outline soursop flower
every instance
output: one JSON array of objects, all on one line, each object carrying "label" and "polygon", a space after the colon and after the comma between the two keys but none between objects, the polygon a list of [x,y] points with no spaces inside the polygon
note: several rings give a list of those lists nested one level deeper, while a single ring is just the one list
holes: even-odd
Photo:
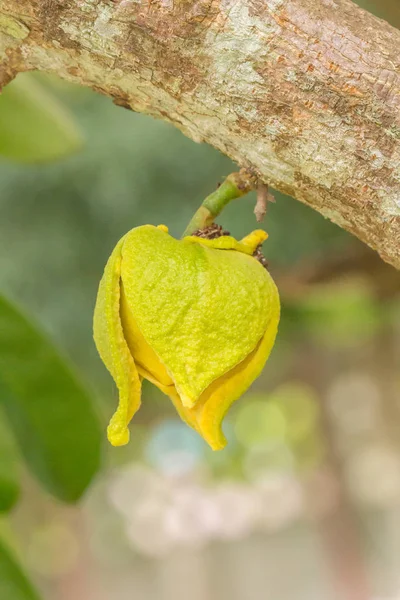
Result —
[{"label": "soursop flower", "polygon": [[261,372],[274,344],[280,315],[280,305],[278,291],[269,273],[254,255],[268,235],[259,229],[240,241],[227,234],[212,240],[192,235],[179,240],[170,236],[165,226],[144,225],[133,229],[119,241],[107,263],[99,288],[94,317],[94,339],[101,358],[112,375],[119,390],[119,405],[108,427],[108,440],[115,446],[126,444],[129,439],[128,424],[141,404],[141,381],[148,379],[170,398],[182,419],[202,436],[215,451],[227,444],[221,428],[222,420],[232,403],[242,395]]}]

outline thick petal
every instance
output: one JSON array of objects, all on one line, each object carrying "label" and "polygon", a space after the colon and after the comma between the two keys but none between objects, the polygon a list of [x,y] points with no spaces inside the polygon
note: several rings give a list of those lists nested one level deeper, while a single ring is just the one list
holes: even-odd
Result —
[{"label": "thick petal", "polygon": [[226,439],[222,431],[222,421],[231,405],[245,392],[260,374],[269,356],[275,341],[279,320],[279,301],[278,299],[277,312],[262,339],[257,346],[248,357],[228,373],[210,385],[208,389],[204,392],[195,408],[197,426],[202,436],[215,451],[224,448],[226,444]]},{"label": "thick petal", "polygon": [[[174,394],[170,396],[182,419],[195,429],[214,450],[219,450],[224,448],[226,444],[226,439],[222,431],[222,421],[231,405],[243,394],[260,374],[268,358],[273,347],[278,327],[280,310],[278,293],[276,296],[276,301],[274,314],[265,334],[257,346],[246,359],[223,376],[212,383],[202,395],[194,408],[185,408],[174,390]],[[169,393],[167,388],[164,393]]]},{"label": "thick petal", "polygon": [[[143,226],[132,230],[127,234],[122,251],[123,255],[121,276],[127,303],[146,341],[166,368],[185,407],[190,408],[196,405],[201,395],[212,383],[244,360],[255,348],[263,336],[271,319],[276,288],[269,274],[255,259],[244,252],[225,249],[218,249],[188,240],[178,241],[163,231],[151,226]],[[253,237],[252,244],[261,238]]]},{"label": "thick petal", "polygon": [[129,440],[129,432],[128,425],[134,414],[140,406],[141,388],[140,378],[126,341],[120,318],[120,294],[121,252],[125,238],[121,238],[108,261],[99,287],[94,316],[94,339],[100,356],[113,377],[119,390],[119,405],[108,426],[108,440],[115,446],[125,445]]},{"label": "thick petal", "polygon": [[158,382],[163,386],[170,386],[174,384],[165,367],[156,354],[146,341],[138,326],[137,322],[129,307],[126,297],[123,284],[121,284],[121,308],[120,312],[122,325],[127,343],[131,354],[136,364],[137,368],[142,367],[142,369],[152,377],[151,381]]},{"label": "thick petal", "polygon": [[197,425],[196,416],[191,409],[184,407],[176,390],[173,382],[167,372],[165,367],[160,361],[155,353],[147,343],[137,324],[131,312],[124,293],[122,285],[121,302],[121,317],[124,331],[129,348],[141,377],[148,380],[156,386],[171,399],[180,417],[190,426],[201,433]]}]

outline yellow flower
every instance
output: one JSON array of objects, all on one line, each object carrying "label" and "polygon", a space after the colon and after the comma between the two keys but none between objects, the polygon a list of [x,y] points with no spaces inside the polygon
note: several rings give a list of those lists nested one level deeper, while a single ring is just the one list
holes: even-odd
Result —
[{"label": "yellow flower", "polygon": [[146,225],[131,230],[119,241],[107,263],[99,288],[94,317],[94,339],[101,358],[113,377],[119,390],[119,405],[108,427],[108,439],[115,447],[129,442],[128,424],[141,404],[141,382],[144,377],[153,383],[172,400],[180,416],[204,438],[214,450],[224,448],[226,441],[221,429],[222,420],[230,405],[242,395],[260,373],[272,349],[276,335],[280,312],[278,291],[269,273],[252,255],[257,247],[266,239],[267,233],[257,230],[239,242],[229,235],[210,240],[192,236],[177,240],[170,236],[166,227]]}]

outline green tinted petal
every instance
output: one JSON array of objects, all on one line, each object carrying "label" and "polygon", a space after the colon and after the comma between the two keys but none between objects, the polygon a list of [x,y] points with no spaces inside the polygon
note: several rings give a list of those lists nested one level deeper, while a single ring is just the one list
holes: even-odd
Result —
[{"label": "green tinted petal", "polygon": [[202,436],[213,450],[219,450],[225,447],[226,440],[222,430],[222,421],[233,402],[240,398],[260,374],[269,356],[275,341],[279,319],[280,307],[278,293],[276,292],[275,312],[265,334],[256,347],[244,361],[210,385],[201,396],[197,405],[192,410],[196,415],[196,426]]},{"label": "green tinted petal", "polygon": [[276,289],[274,304],[273,316],[263,337],[252,352],[240,363],[227,373],[213,382],[201,395],[195,407],[191,408],[184,407],[174,387],[163,387],[154,382],[163,392],[169,395],[181,418],[201,435],[213,450],[222,450],[226,444],[226,440],[222,430],[222,421],[230,407],[249,387],[261,372],[269,356],[275,341],[280,313],[279,295]]},{"label": "green tinted petal", "polygon": [[134,414],[140,406],[141,382],[137,370],[126,341],[120,318],[120,299],[121,251],[123,247],[125,238],[121,238],[108,261],[99,287],[94,316],[94,338],[100,356],[113,377],[119,390],[119,405],[109,424],[108,431],[109,441],[116,446],[126,444],[129,440],[129,434],[128,425]]},{"label": "green tinted petal", "polygon": [[194,243],[191,238],[182,241],[176,240],[163,231],[152,226],[143,226],[132,230],[127,235],[123,244],[121,272],[126,300],[142,334],[170,375],[184,407],[193,407],[202,393],[210,384],[244,360],[255,348],[263,336],[272,318],[276,300],[276,288],[268,272],[252,257],[243,252],[225,249],[216,249],[200,243]]}]

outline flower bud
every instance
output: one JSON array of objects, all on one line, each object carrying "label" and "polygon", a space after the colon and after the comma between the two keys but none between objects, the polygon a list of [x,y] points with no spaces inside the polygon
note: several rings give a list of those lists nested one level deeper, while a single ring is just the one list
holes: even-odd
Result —
[{"label": "flower bud", "polygon": [[181,417],[203,437],[214,450],[224,448],[226,441],[221,429],[222,419],[232,403],[242,395],[260,373],[274,344],[280,315],[280,307],[278,291],[269,273],[253,255],[268,234],[258,229],[240,242],[228,235],[212,239],[193,236],[178,240],[170,236],[166,227],[146,225],[132,229],[119,241],[107,263],[99,288],[94,317],[94,339],[101,358],[112,375],[119,390],[119,406],[108,427],[108,440],[115,446],[126,444],[129,439],[128,424],[141,404],[141,383],[143,378],[149,380],[171,399]]}]

